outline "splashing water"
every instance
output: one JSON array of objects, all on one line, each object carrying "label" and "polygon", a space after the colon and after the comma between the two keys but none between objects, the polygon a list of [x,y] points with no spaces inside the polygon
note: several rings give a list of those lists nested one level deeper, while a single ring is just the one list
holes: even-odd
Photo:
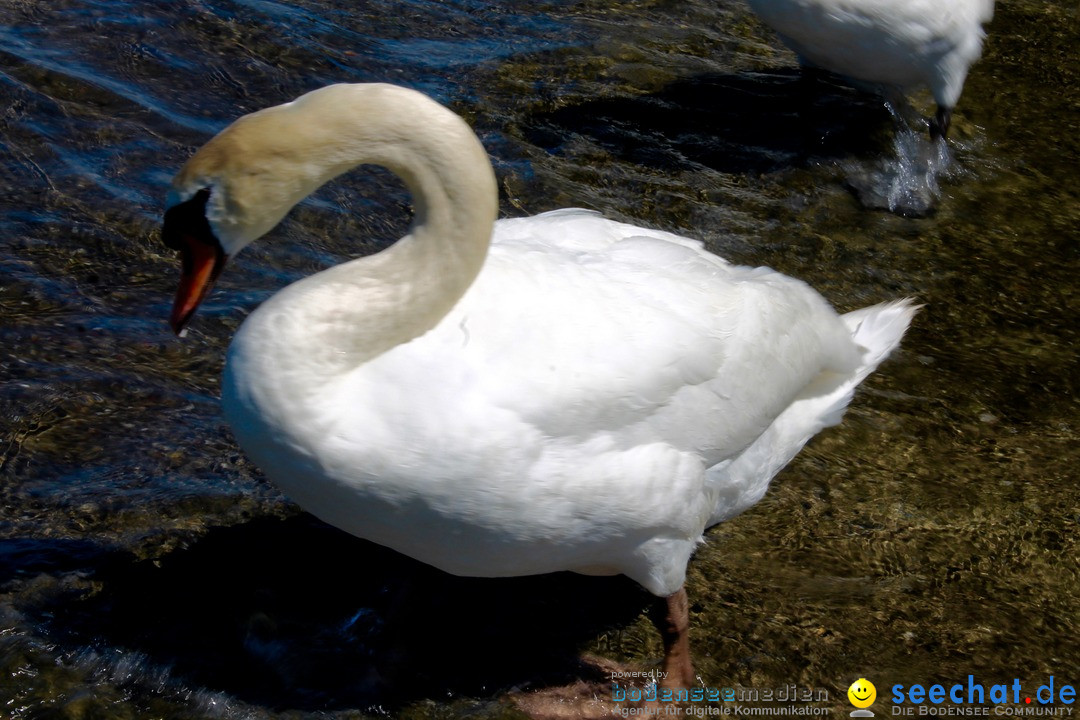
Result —
[{"label": "splashing water", "polygon": [[893,156],[875,159],[870,166],[854,162],[844,166],[847,181],[863,206],[869,209],[885,210],[906,217],[926,217],[934,212],[940,195],[938,176],[948,176],[953,165],[948,143],[943,139],[930,140],[920,122],[914,125],[906,120],[906,113],[893,102],[885,102],[886,106],[894,120]]}]

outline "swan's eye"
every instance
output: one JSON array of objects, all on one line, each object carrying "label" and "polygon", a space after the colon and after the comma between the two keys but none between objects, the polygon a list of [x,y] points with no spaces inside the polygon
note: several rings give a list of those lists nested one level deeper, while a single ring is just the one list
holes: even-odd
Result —
[{"label": "swan's eye", "polygon": [[194,236],[210,244],[217,244],[212,231],[205,215],[206,204],[210,196],[210,188],[203,188],[188,200],[171,207],[165,212],[162,230],[162,238],[165,245],[174,250],[182,250],[186,247],[185,236]]}]

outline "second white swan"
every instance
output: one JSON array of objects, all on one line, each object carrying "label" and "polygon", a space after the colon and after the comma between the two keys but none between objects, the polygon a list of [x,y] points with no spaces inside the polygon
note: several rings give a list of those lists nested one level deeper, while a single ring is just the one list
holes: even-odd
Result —
[{"label": "second white swan", "polygon": [[994,0],[748,0],[751,9],[779,34],[784,43],[798,55],[803,63],[858,80],[903,90],[918,87],[930,89],[938,108],[930,129],[933,138],[946,135],[970,67],[981,55],[984,32],[982,26],[993,18]]}]

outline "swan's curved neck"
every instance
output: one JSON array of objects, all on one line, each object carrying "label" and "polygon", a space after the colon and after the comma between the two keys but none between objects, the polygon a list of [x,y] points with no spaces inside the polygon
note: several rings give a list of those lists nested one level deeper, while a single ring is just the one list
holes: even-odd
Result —
[{"label": "swan's curved neck", "polygon": [[[379,164],[398,174],[412,194],[416,214],[410,233],[386,250],[315,274],[279,292],[250,317],[234,343],[233,357],[252,362],[250,341],[256,338],[260,353],[274,353],[273,367],[309,374],[308,383],[343,372],[433,328],[471,285],[484,261],[497,211],[497,189],[490,163],[479,140],[459,117],[419,93],[391,86],[350,85],[325,87],[288,104],[255,113],[239,120],[200,151],[216,171],[207,215],[227,254],[235,251],[276,224],[290,207],[323,183],[360,164]],[[237,155],[259,160],[240,172],[228,166]],[[190,177],[177,179],[198,186],[198,172],[185,170]]]}]

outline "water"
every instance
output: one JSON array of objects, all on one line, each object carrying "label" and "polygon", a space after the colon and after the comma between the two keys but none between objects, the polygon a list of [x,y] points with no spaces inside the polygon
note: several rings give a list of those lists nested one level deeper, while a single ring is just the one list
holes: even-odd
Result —
[{"label": "water", "polygon": [[469,118],[494,157],[506,216],[581,205],[617,218],[698,237],[735,262],[770,265],[812,283],[842,311],[904,295],[926,304],[899,353],[862,387],[843,425],[820,436],[781,474],[760,506],[715,530],[690,567],[695,661],[709,685],[826,687],[843,711],[842,690],[860,674],[883,686],[979,677],[994,681],[1078,680],[1077,453],[1078,144],[1077,7],[1066,0],[1002,2],[958,109],[947,158],[926,155],[925,139],[896,123],[880,100],[826,80],[807,90],[790,56],[739,2],[226,2],[150,3],[6,1],[0,4],[0,711],[18,718],[419,717],[510,714],[514,693],[602,676],[581,653],[648,668],[658,659],[659,642],[642,612],[650,600],[628,580],[568,577],[491,581],[450,578],[328,528],[290,506],[238,452],[220,416],[216,395],[225,346],[246,313],[275,289],[320,267],[381,247],[407,226],[408,197],[385,172],[351,174],[298,208],[277,232],[284,242],[252,247],[229,269],[184,342],[171,337],[166,321],[178,270],[158,231],[167,180],[194,148],[234,117],[329,82],[387,80],[423,89]]}]

